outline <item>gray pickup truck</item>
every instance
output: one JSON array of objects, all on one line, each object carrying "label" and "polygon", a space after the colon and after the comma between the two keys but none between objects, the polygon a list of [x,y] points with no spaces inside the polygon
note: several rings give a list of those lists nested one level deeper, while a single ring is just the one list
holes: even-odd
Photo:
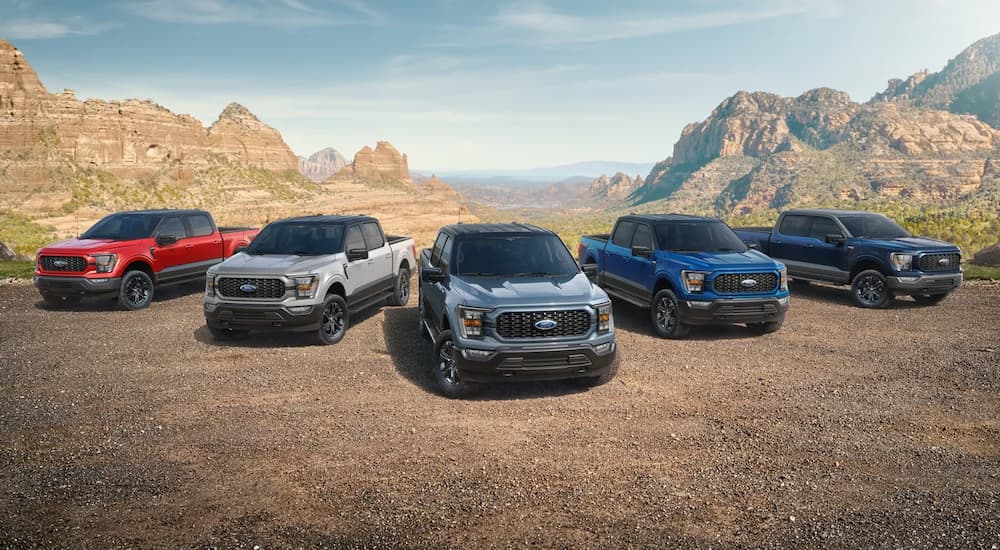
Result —
[{"label": "gray pickup truck", "polygon": [[231,338],[243,336],[250,330],[276,330],[313,331],[321,344],[334,344],[340,341],[348,329],[351,313],[388,303],[395,306],[405,305],[409,301],[411,271],[415,266],[415,248],[412,238],[386,235],[375,218],[364,216],[318,215],[283,220],[271,223],[241,252],[208,270],[204,306],[206,324],[215,338]]},{"label": "gray pickup truck", "polygon": [[481,384],[490,382],[573,379],[589,387],[607,383],[617,372],[615,333],[610,298],[576,263],[563,242],[551,231],[530,225],[513,223],[509,224],[461,224],[442,227],[433,247],[420,252],[419,319],[421,333],[434,342],[434,365],[432,372],[441,393],[450,398],[467,396]]}]

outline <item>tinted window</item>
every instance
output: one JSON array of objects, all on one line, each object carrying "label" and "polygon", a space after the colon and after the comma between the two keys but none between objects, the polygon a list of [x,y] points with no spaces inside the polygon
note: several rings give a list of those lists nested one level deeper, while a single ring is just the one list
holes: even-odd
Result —
[{"label": "tinted window", "polygon": [[194,237],[211,235],[214,231],[214,227],[212,221],[205,215],[192,215],[186,217],[188,228],[190,235]]},{"label": "tinted window", "polygon": [[320,255],[340,253],[343,235],[343,225],[335,224],[279,222],[266,226],[247,248],[246,253],[253,255]]},{"label": "tinted window", "polygon": [[354,225],[347,230],[346,237],[346,244],[343,251],[360,250],[367,250],[367,248],[360,226]]},{"label": "tinted window", "polygon": [[826,235],[835,234],[843,234],[841,229],[833,219],[816,217],[818,218],[813,218],[813,222],[810,235],[815,238],[821,240],[825,240]]},{"label": "tinted window", "polygon": [[170,217],[165,219],[164,219],[157,232],[157,235],[161,237],[166,236],[171,236],[179,240],[187,237],[186,231],[179,217]]},{"label": "tinted window", "polygon": [[881,239],[889,239],[913,236],[910,233],[901,227],[892,220],[880,214],[854,214],[838,216],[838,218],[850,232],[853,237],[865,237]]},{"label": "tinted window", "polygon": [[783,218],[779,231],[782,234],[796,236],[810,236],[811,221],[809,217],[797,215],[790,215]]},{"label": "tinted window", "polygon": [[629,247],[631,243],[636,227],[635,222],[626,221],[622,221],[616,228],[612,239],[612,243],[618,246],[625,247]]},{"label": "tinted window", "polygon": [[455,240],[450,238],[444,243],[439,261],[438,267],[444,271],[447,271],[451,262],[453,247]]},{"label": "tinted window", "polygon": [[128,240],[150,238],[162,218],[158,215],[127,213],[109,215],[99,221],[87,231],[80,236],[85,239],[99,239]]},{"label": "tinted window", "polygon": [[680,221],[657,224],[655,228],[660,249],[670,251],[734,252],[746,252],[746,246],[734,232],[724,223],[717,221]]},{"label": "tinted window", "polygon": [[431,257],[430,262],[432,266],[437,266],[440,259],[441,253],[445,242],[448,238],[447,234],[441,233],[438,236],[432,249]]},{"label": "tinted window", "polygon": [[578,273],[579,269],[569,251],[559,238],[550,234],[532,234],[530,235],[508,235],[470,236],[458,240],[455,256],[455,268],[453,272],[459,275],[506,276],[513,277],[520,276],[573,275]]},{"label": "tinted window", "polygon": [[631,246],[634,247],[643,247],[652,249],[652,236],[649,227],[643,224],[638,224],[636,227]]},{"label": "tinted window", "polygon": [[372,222],[369,222],[362,224],[362,230],[365,241],[366,241],[368,250],[373,250],[381,247],[384,245],[384,241],[382,233],[377,224]]}]

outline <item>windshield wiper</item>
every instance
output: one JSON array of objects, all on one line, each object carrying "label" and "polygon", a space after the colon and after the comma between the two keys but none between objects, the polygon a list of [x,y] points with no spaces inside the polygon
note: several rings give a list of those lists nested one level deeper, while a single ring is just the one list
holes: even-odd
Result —
[{"label": "windshield wiper", "polygon": [[465,276],[499,276],[502,274],[490,272],[463,272],[458,275]]},{"label": "windshield wiper", "polygon": [[554,276],[565,275],[565,273],[552,272],[544,271],[540,271],[536,272],[528,272],[516,273],[511,276],[518,277],[522,277],[545,276]]}]

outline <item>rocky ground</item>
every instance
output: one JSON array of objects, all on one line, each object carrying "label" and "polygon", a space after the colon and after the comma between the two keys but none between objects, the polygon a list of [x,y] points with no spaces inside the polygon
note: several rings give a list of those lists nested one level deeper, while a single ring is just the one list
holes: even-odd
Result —
[{"label": "rocky ground", "polygon": [[922,547],[997,548],[1000,537],[1000,285],[970,284],[938,307],[923,308],[906,299],[890,310],[864,311],[850,306],[845,290],[820,287],[798,288],[785,328],[762,338],[740,328],[702,330],[679,342],[653,338],[643,311],[617,305],[622,371],[611,384],[587,391],[565,383],[498,387],[471,401],[450,401],[433,394],[425,371],[431,350],[417,335],[415,308],[386,309],[362,317],[338,347],[315,347],[306,337],[262,336],[238,343],[215,343],[203,325],[198,287],[169,290],[146,311],[127,313],[99,301],[72,312],[46,310],[31,286],[0,286],[0,547],[472,547]]}]

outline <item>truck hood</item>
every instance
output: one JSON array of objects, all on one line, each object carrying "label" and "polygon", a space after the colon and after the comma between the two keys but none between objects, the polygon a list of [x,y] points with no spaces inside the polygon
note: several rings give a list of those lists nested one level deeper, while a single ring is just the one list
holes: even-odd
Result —
[{"label": "truck hood", "polygon": [[773,270],[784,266],[768,256],[757,250],[750,249],[743,253],[695,252],[657,252],[664,258],[681,264],[688,269],[709,271],[730,268],[741,270]]},{"label": "truck hood", "polygon": [[141,239],[125,241],[120,241],[104,239],[87,239],[71,238],[48,245],[42,248],[41,254],[56,254],[60,255],[83,254],[91,254],[105,252],[111,252],[141,243],[145,239]]},{"label": "truck hood", "polygon": [[267,275],[274,276],[307,274],[322,272],[332,263],[338,260],[343,255],[337,254],[318,256],[280,255],[251,255],[241,252],[209,269],[209,273],[220,275]]},{"label": "truck hood", "polygon": [[859,238],[850,240],[850,244],[854,244],[867,247],[880,248],[893,251],[916,252],[959,252],[958,247],[950,243],[943,241],[921,237],[903,237],[894,239],[881,239]]},{"label": "truck hood", "polygon": [[583,272],[574,275],[550,277],[465,277],[453,276],[450,281],[451,289],[461,296],[463,305],[491,308],[509,306],[576,305],[608,300],[606,293],[591,283]]}]

